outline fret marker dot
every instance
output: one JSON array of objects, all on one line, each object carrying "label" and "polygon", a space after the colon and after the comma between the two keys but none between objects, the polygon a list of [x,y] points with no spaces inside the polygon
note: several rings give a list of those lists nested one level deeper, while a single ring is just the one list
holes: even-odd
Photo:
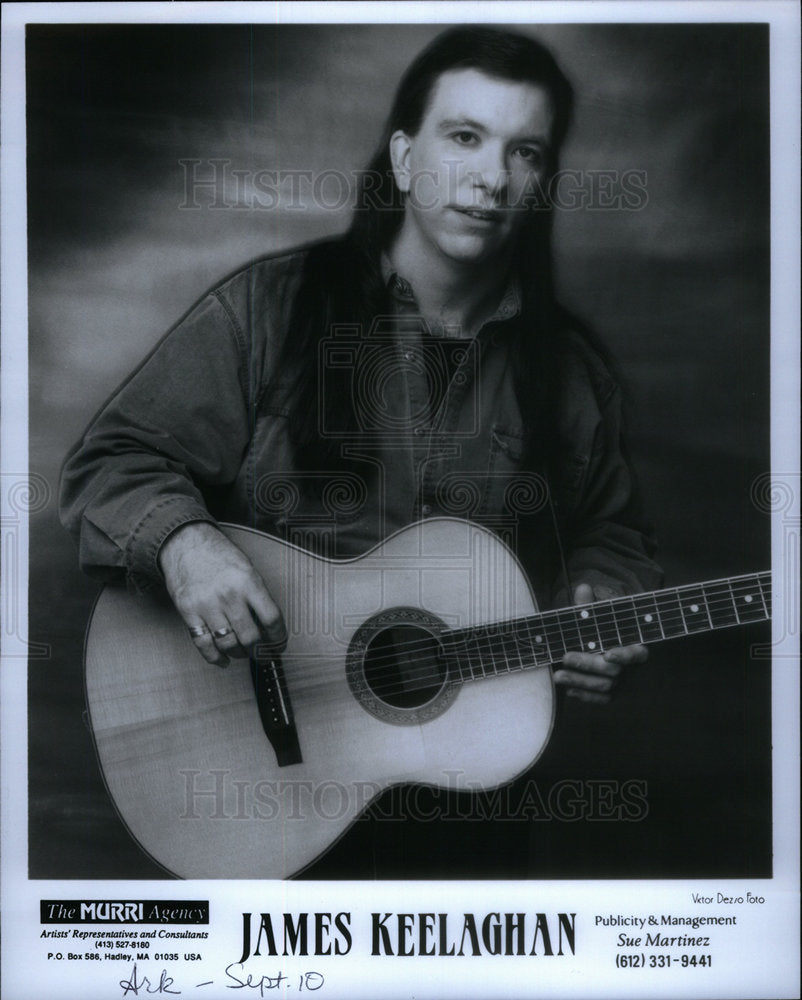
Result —
[{"label": "fret marker dot", "polygon": [[580,618],[586,619],[589,617],[589,613],[587,610],[583,610],[580,614]]},{"label": "fret marker dot", "polygon": [[588,643],[588,648],[590,649],[594,649],[596,648],[596,644],[593,640]]},{"label": "fret marker dot", "polygon": [[751,603],[753,599],[752,595],[746,595],[745,598],[745,602],[747,603]]},{"label": "fret marker dot", "polygon": [[540,635],[536,635],[538,636],[535,636],[535,642],[538,644],[542,644],[544,638]]},{"label": "fret marker dot", "polygon": [[696,613],[698,613],[700,607],[696,604],[692,604],[690,607],[691,612],[695,614]]},{"label": "fret marker dot", "polygon": [[644,618],[645,622],[649,623],[653,620],[653,616],[651,614],[647,614]]}]

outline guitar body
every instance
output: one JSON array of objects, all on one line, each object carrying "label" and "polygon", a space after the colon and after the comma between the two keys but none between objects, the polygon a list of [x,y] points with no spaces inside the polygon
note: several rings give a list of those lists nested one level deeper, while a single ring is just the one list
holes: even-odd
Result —
[{"label": "guitar body", "polygon": [[96,746],[107,787],[125,824],[142,847],[172,874],[187,878],[284,878],[301,871],[338,839],[378,793],[394,784],[412,782],[475,790],[505,783],[533,764],[550,737],[554,707],[552,676],[547,667],[473,680],[470,670],[447,669],[420,689],[414,669],[390,685],[382,682],[385,654],[372,652],[378,667],[367,666],[371,637],[386,628],[436,646],[439,632],[521,617],[537,611],[525,576],[508,548],[490,531],[458,519],[426,520],[401,530],[359,558],[334,562],[250,529],[226,527],[227,535],[249,555],[284,614],[290,639],[279,660],[284,680],[281,713],[290,718],[300,753],[280,764],[260,714],[249,662],[240,659],[223,670],[205,664],[167,597],[133,596],[119,588],[106,587],[95,606],[86,643],[86,693]]}]

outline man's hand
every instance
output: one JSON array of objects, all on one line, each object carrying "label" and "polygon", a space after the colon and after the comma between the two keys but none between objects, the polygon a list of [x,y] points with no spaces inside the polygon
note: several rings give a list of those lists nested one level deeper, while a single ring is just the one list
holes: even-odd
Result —
[{"label": "man's hand", "polygon": [[[566,687],[569,694],[582,700],[604,703],[609,702],[612,693],[620,681],[624,667],[644,663],[649,655],[646,647],[640,644],[612,648],[600,654],[568,652],[554,675],[555,683]],[[574,604],[579,605],[594,601],[593,589],[587,584],[580,584],[574,592]]]},{"label": "man's hand", "polygon": [[262,579],[244,553],[211,523],[193,522],[179,528],[167,538],[160,550],[159,561],[169,594],[192,635],[199,652],[208,662],[222,667],[228,665],[229,657],[246,657],[250,648],[259,642],[267,642],[279,648],[286,643],[286,629],[280,612],[267,590]]}]

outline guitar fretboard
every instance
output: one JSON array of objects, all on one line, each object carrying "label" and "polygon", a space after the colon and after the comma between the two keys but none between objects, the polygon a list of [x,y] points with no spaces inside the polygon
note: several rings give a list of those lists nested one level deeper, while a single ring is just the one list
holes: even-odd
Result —
[{"label": "guitar fretboard", "polygon": [[453,656],[462,679],[475,679],[557,663],[570,651],[597,653],[617,646],[654,643],[674,638],[771,619],[771,575],[767,571],[759,573],[667,589],[551,611],[509,621],[448,631],[440,636],[448,655]]}]

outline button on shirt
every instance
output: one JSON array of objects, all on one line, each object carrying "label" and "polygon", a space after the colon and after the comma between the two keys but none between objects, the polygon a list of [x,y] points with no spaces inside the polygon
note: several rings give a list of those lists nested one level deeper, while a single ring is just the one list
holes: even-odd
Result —
[{"label": "button on shirt", "polygon": [[[393,269],[387,257],[382,258],[383,275],[389,291],[394,319],[391,337],[397,346],[399,365],[385,399],[399,415],[408,414],[413,472],[418,489],[413,514],[424,518],[439,513],[453,513],[450,509],[438,510],[436,485],[442,481],[441,462],[467,449],[467,441],[455,439],[455,433],[463,438],[472,437],[475,428],[463,426],[453,418],[465,404],[465,397],[476,391],[481,384],[477,369],[481,366],[483,342],[496,323],[511,319],[520,313],[520,299],[516,287],[511,284],[493,315],[483,324],[474,343],[462,337],[460,328],[424,322],[411,284]],[[402,427],[404,422],[402,415],[397,426]],[[476,470],[481,476],[482,464]]]}]

